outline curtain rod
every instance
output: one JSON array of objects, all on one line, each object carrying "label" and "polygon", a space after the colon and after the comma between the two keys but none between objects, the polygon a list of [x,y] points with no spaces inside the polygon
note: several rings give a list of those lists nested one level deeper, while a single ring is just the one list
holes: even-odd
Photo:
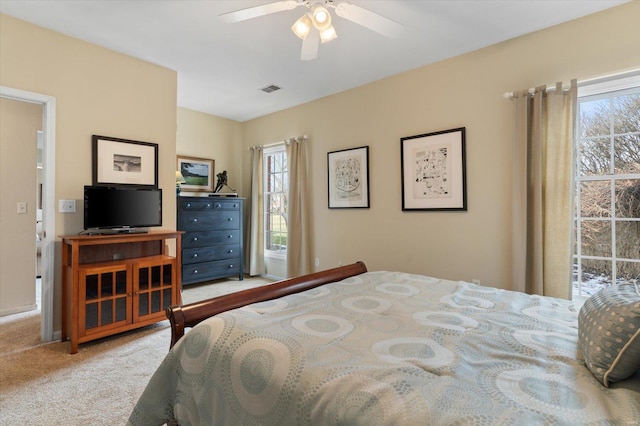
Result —
[{"label": "curtain rod", "polygon": [[[574,84],[578,84],[576,79],[574,79],[568,85],[564,85],[560,82],[553,85],[544,85],[536,87],[529,88],[528,91],[529,95],[535,94],[536,90],[541,89],[545,91],[552,91],[570,89]],[[514,95],[514,92],[506,92],[503,94],[503,98],[508,99],[513,99]]]},{"label": "curtain rod", "polygon": [[286,139],[276,142],[268,144],[253,146],[248,147],[249,150],[266,148],[281,145],[288,145],[292,143],[293,142],[300,142],[308,140],[308,136],[306,135],[301,135],[303,136],[299,136]]}]

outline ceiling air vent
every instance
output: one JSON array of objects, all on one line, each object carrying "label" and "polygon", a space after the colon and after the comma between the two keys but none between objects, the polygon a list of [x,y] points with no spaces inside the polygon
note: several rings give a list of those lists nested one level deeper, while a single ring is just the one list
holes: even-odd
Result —
[{"label": "ceiling air vent", "polygon": [[270,85],[261,89],[261,90],[267,93],[271,93],[273,92],[281,89],[281,87],[274,85]]}]

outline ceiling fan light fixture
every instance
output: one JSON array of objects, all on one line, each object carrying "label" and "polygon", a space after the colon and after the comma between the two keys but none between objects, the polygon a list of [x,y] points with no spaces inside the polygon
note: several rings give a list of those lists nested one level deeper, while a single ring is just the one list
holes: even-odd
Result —
[{"label": "ceiling fan light fixture", "polygon": [[325,43],[337,38],[337,34],[333,26],[331,24],[329,27],[323,30],[319,31],[321,43]]},{"label": "ceiling fan light fixture", "polygon": [[311,10],[313,25],[320,31],[330,27],[331,25],[331,16],[328,10],[323,6],[319,4],[313,5]]},{"label": "ceiling fan light fixture", "polygon": [[312,21],[308,14],[305,14],[297,20],[291,28],[294,34],[303,40],[307,37],[311,29]]}]

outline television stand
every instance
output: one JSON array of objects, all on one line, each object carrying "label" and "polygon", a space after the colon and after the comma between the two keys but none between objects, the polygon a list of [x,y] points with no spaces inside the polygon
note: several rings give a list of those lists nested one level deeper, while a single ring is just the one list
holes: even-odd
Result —
[{"label": "television stand", "polygon": [[[149,231],[144,233],[116,233],[109,235],[71,235],[62,237],[62,340],[71,339],[70,353],[77,353],[79,344],[166,320],[165,309],[172,305],[181,304],[181,231]],[[167,240],[175,240],[176,256],[168,255]]]}]

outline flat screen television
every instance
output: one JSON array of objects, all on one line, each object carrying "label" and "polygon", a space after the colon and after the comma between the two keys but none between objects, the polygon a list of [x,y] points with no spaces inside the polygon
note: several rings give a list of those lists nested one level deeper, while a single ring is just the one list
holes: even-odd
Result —
[{"label": "flat screen television", "polygon": [[84,186],[84,225],[85,233],[123,233],[146,232],[146,227],[162,226],[162,189],[136,188],[101,186]]}]

